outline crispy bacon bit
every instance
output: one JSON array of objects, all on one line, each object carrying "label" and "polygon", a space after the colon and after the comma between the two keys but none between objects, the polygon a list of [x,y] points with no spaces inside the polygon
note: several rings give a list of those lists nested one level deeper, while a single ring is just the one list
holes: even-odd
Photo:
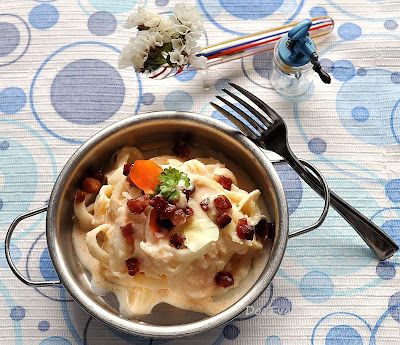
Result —
[{"label": "crispy bacon bit", "polygon": [[123,175],[128,176],[130,171],[132,167],[132,164],[125,164],[123,168]]},{"label": "crispy bacon bit", "polygon": [[180,235],[176,233],[170,238],[170,244],[176,248],[177,249],[181,248],[181,247],[186,239],[185,236]]},{"label": "crispy bacon bit", "polygon": [[216,181],[222,185],[224,189],[231,190],[231,187],[233,182],[231,178],[220,175]]},{"label": "crispy bacon bit", "polygon": [[186,158],[188,157],[190,153],[190,148],[182,141],[180,141],[176,143],[175,144],[172,148],[173,153],[177,156],[181,158]]},{"label": "crispy bacon bit", "polygon": [[194,210],[189,206],[186,206],[183,210],[187,216],[188,217],[192,216],[194,214]]},{"label": "crispy bacon bit", "polygon": [[194,214],[194,210],[191,207],[187,206],[186,207],[182,209],[178,209],[174,211],[171,218],[170,218],[174,226],[181,225],[185,223],[187,219],[188,218]]},{"label": "crispy bacon bit", "polygon": [[129,275],[132,276],[136,275],[139,271],[140,270],[139,265],[139,263],[137,259],[135,258],[131,258],[126,260],[126,263],[128,270]]},{"label": "crispy bacon bit", "polygon": [[209,206],[210,200],[211,199],[207,198],[203,200],[200,203],[201,208],[205,211],[207,211]]},{"label": "crispy bacon bit", "polygon": [[160,218],[156,209],[152,208],[151,210],[149,223],[149,227],[152,232],[154,237],[160,239],[158,238],[163,238],[169,235],[170,231],[173,227],[174,226],[171,220],[169,219],[160,219]]},{"label": "crispy bacon bit", "polygon": [[217,224],[220,228],[224,228],[226,226],[230,223],[232,219],[230,215],[226,212],[224,212],[216,218],[216,222]]},{"label": "crispy bacon bit", "polygon": [[171,218],[171,222],[172,222],[174,226],[176,226],[184,224],[186,221],[187,217],[183,209],[178,209],[176,210],[175,210]]},{"label": "crispy bacon bit", "polygon": [[168,201],[164,198],[160,196],[156,196],[151,200],[150,205],[154,207],[157,211],[161,219],[171,219],[176,209],[176,206],[168,203]]},{"label": "crispy bacon bit", "polygon": [[191,194],[195,192],[196,186],[194,185],[192,185],[188,188],[183,190],[182,193],[186,196],[186,200],[188,201]]},{"label": "crispy bacon bit", "polygon": [[91,177],[87,177],[83,179],[81,186],[84,192],[91,194],[99,193],[98,192],[101,187],[101,182],[95,178]]},{"label": "crispy bacon bit", "polygon": [[264,239],[273,238],[275,234],[275,230],[276,226],[275,223],[271,222],[267,222],[266,219],[261,219],[259,223],[255,226],[255,231],[256,235]]},{"label": "crispy bacon bit", "polygon": [[228,209],[232,208],[231,202],[230,201],[227,196],[223,195],[218,195],[214,200],[214,204],[217,209],[217,210],[224,211]]},{"label": "crispy bacon bit", "polygon": [[105,170],[101,168],[97,170],[92,170],[91,176],[96,179],[100,181],[101,182],[103,181],[105,177],[104,171]]},{"label": "crispy bacon bit", "polygon": [[218,286],[222,286],[220,287],[226,288],[233,285],[234,283],[234,281],[233,276],[231,272],[221,271],[217,273],[217,274],[215,277],[215,281]]},{"label": "crispy bacon bit", "polygon": [[121,227],[120,228],[124,237],[127,237],[125,238],[132,236],[134,233],[134,229],[132,223],[129,223]]},{"label": "crispy bacon bit", "polygon": [[251,240],[253,239],[254,235],[254,228],[248,224],[248,223],[246,218],[243,218],[238,221],[238,223],[236,229],[237,234],[240,239]]},{"label": "crispy bacon bit", "polygon": [[78,189],[76,192],[76,196],[75,201],[76,204],[82,203],[85,199],[87,193]]},{"label": "crispy bacon bit", "polygon": [[141,195],[133,199],[128,200],[127,202],[127,206],[132,214],[141,214],[150,203],[150,196],[145,194],[146,195]]}]

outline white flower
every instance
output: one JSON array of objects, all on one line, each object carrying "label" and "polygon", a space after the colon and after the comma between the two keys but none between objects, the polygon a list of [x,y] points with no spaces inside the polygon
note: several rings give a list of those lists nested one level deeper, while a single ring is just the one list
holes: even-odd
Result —
[{"label": "white flower", "polygon": [[188,58],[181,54],[180,52],[173,50],[173,51],[169,53],[170,59],[171,62],[174,63],[178,64],[179,66],[183,66],[187,64],[188,62]]},{"label": "white flower", "polygon": [[147,60],[148,54],[150,50],[156,47],[161,47],[163,44],[162,36],[157,32],[149,31],[145,31],[141,33],[143,34],[131,38],[129,44],[123,48],[119,58],[118,64],[119,68],[124,68],[134,66],[136,71],[140,71],[144,66],[145,61]]},{"label": "white flower", "polygon": [[162,17],[157,14],[152,13],[147,11],[142,7],[138,7],[138,12],[129,16],[126,23],[122,25],[124,27],[129,29],[133,27],[142,26],[146,27],[147,28],[153,28],[158,26],[160,22]]},{"label": "white flower", "polygon": [[200,13],[197,8],[190,6],[189,7],[184,4],[176,4],[173,11],[177,18],[181,23],[190,27],[194,26],[197,27],[202,28],[202,23],[201,25],[202,19]]},{"label": "white flower", "polygon": [[189,55],[188,61],[190,65],[196,68],[203,69],[205,69],[207,66],[207,58],[203,56],[191,55]]},{"label": "white flower", "polygon": [[168,17],[164,18],[163,17],[156,29],[162,36],[165,43],[166,43],[170,42],[172,37],[176,32],[175,26],[175,22]]},{"label": "white flower", "polygon": [[180,39],[173,39],[171,40],[172,44],[172,47],[174,51],[178,51],[180,53],[184,50],[185,46],[185,43]]},{"label": "white flower", "polygon": [[139,7],[137,13],[130,16],[127,21],[123,26],[127,28],[137,27],[139,29],[137,37],[132,37],[127,45],[123,48],[118,61],[119,68],[125,68],[130,66],[134,66],[136,71],[140,72],[149,71],[153,71],[166,64],[173,68],[178,67],[183,67],[189,64],[197,68],[206,68],[207,58],[196,56],[201,53],[201,48],[197,45],[197,41],[200,37],[203,30],[200,13],[196,8],[181,4],[177,4],[174,9],[174,15],[166,16],[162,16],[148,12],[144,8]]}]

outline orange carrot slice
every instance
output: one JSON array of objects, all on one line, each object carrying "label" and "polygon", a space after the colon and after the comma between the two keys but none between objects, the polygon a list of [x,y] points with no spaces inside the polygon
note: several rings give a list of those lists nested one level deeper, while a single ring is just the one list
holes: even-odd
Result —
[{"label": "orange carrot slice", "polygon": [[158,178],[163,170],[159,165],[150,160],[136,160],[133,165],[130,171],[129,176],[130,180],[139,188],[143,190],[145,193],[150,194],[154,193],[155,189],[159,182]]}]

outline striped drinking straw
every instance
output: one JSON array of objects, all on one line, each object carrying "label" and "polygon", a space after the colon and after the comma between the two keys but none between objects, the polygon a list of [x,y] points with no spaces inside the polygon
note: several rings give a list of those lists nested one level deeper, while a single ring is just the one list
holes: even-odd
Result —
[{"label": "striped drinking straw", "polygon": [[[272,50],[277,42],[288,33],[291,28],[299,23],[294,23],[280,27],[245,36],[235,39],[208,46],[202,49],[201,56],[207,57],[207,68],[226,62]],[[311,18],[312,24],[309,30],[310,38],[315,38],[329,34],[334,29],[334,21],[330,16]],[[151,73],[148,77],[155,79],[162,79],[176,75],[186,70],[191,70],[196,69],[189,65],[182,68],[172,68],[166,64]]]}]

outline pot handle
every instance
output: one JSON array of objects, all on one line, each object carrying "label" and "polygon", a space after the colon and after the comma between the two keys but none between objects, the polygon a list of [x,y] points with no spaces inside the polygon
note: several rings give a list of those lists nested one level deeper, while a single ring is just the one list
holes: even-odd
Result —
[{"label": "pot handle", "polygon": [[42,287],[48,286],[61,285],[61,281],[32,281],[23,276],[18,270],[14,264],[11,257],[10,250],[11,237],[15,229],[20,222],[25,219],[34,216],[43,212],[47,211],[47,206],[31,211],[29,211],[16,217],[10,226],[7,232],[5,239],[5,255],[10,268],[17,278],[24,283],[29,286]]},{"label": "pot handle", "polygon": [[[302,164],[316,175],[323,187],[325,204],[322,212],[320,217],[317,222],[312,225],[306,227],[293,232],[288,235],[289,238],[304,234],[313,230],[320,226],[326,218],[329,209],[330,203],[330,192],[326,180],[320,171],[313,165],[307,161],[299,159]],[[279,159],[281,160],[276,160],[272,161],[272,164],[283,164],[288,163],[283,159]]]}]

